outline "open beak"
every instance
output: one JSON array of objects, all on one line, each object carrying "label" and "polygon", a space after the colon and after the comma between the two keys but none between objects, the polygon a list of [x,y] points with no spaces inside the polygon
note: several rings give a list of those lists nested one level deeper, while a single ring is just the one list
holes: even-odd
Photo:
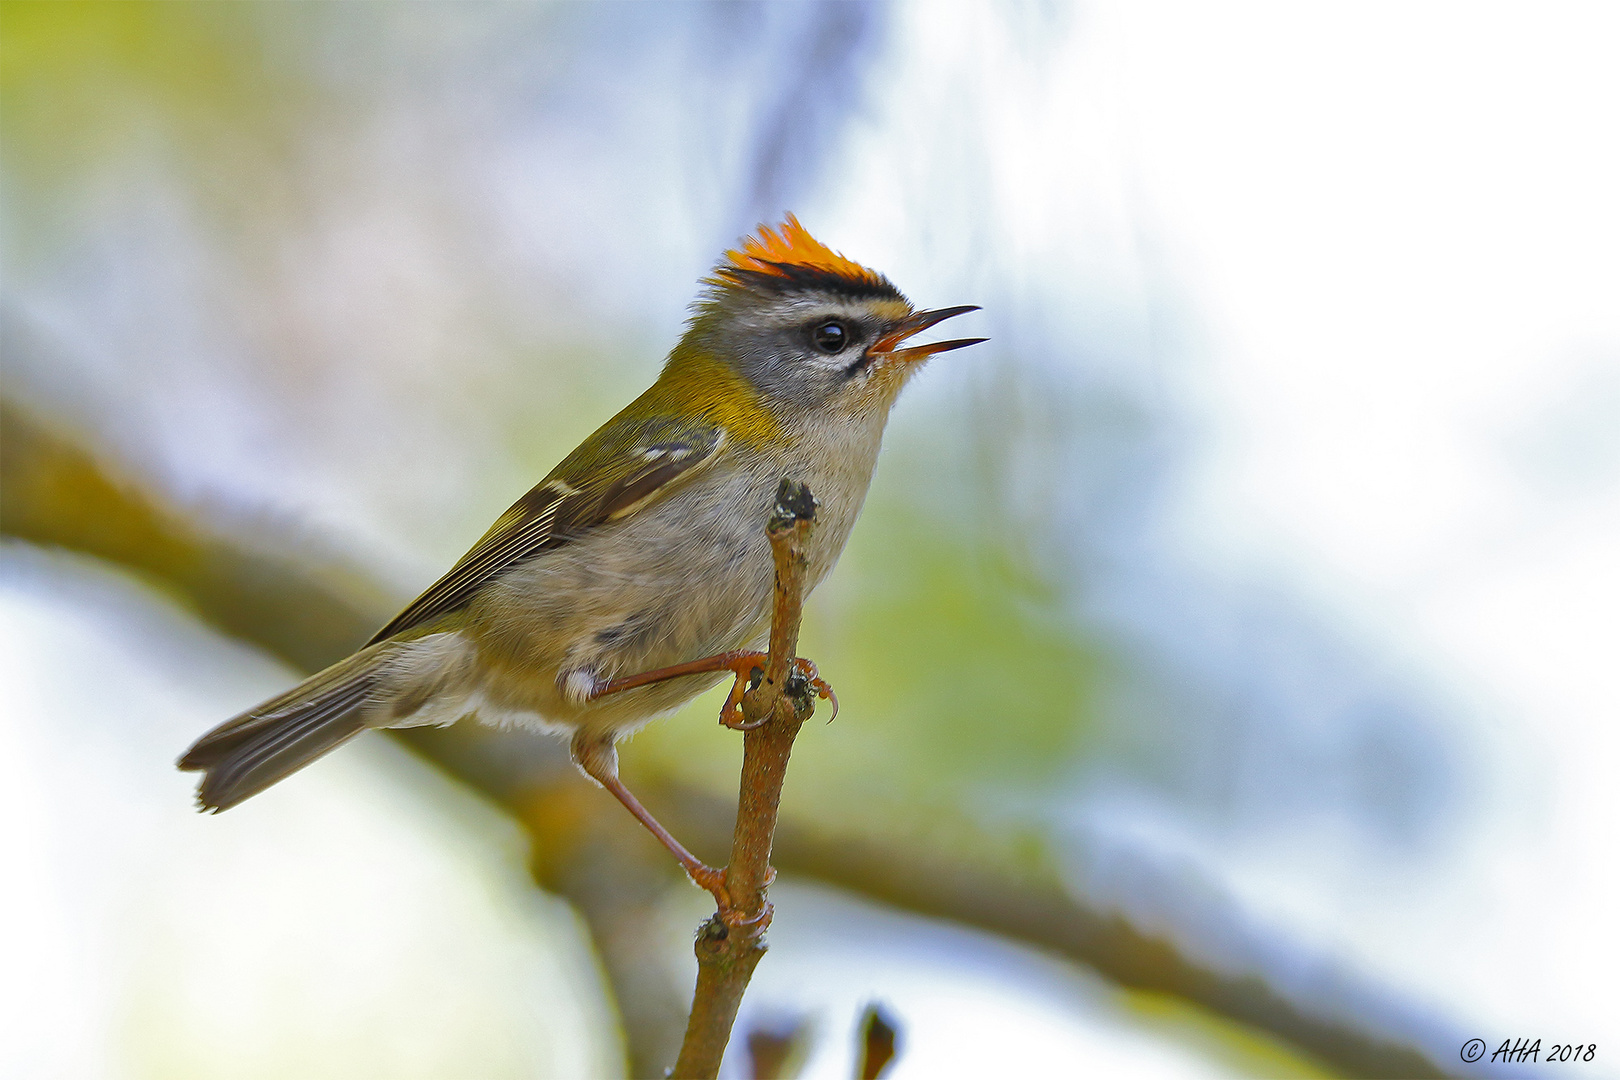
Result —
[{"label": "open beak", "polygon": [[902,348],[896,348],[905,340],[947,319],[979,309],[975,304],[914,313],[894,327],[875,342],[869,351],[869,355],[882,360],[916,361],[937,353],[958,349],[988,340],[983,338],[956,339]]}]

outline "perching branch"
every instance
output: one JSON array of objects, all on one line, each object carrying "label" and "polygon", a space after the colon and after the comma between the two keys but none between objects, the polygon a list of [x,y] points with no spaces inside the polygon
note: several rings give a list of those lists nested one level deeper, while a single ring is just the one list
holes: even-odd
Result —
[{"label": "perching branch", "polygon": [[725,887],[731,903],[732,919],[718,912],[699,929],[695,947],[699,970],[694,999],[682,1048],[671,1076],[677,1078],[716,1078],[742,997],[765,948],[764,935],[772,914],[766,891],[774,874],[769,864],[782,786],[794,738],[813,710],[813,696],[794,662],[802,609],[807,542],[814,526],[815,500],[806,486],[784,478],[778,492],[776,510],[767,527],[776,569],[774,604],[768,658],[761,679],[743,696],[744,757],[731,857],[725,871]]}]

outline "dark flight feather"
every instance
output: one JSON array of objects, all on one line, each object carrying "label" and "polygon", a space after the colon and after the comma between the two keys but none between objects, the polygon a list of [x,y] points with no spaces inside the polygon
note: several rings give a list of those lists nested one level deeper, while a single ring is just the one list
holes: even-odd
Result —
[{"label": "dark flight feather", "polygon": [[483,585],[514,566],[562,544],[588,530],[620,517],[714,459],[724,444],[724,429],[704,419],[658,416],[636,421],[623,420],[623,413],[586,440],[542,482],[511,506],[481,539],[453,568],[377,633],[373,644],[426,624],[467,604]]},{"label": "dark flight feather", "polygon": [[364,708],[374,687],[376,667],[385,657],[384,649],[370,648],[202,736],[178,763],[180,770],[206,772],[198,792],[198,804],[205,809],[224,810],[267,788],[365,730]]}]

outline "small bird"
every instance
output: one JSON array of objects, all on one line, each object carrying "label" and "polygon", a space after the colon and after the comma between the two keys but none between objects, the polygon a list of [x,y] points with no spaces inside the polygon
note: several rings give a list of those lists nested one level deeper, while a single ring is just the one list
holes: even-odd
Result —
[{"label": "small bird", "polygon": [[[892,404],[926,357],[986,340],[960,339],[903,347],[913,335],[976,306],[917,311],[887,278],[825,247],[790,214],[728,251],[706,279],[687,328],[652,387],[588,438],[502,516],[455,566],[378,632],[362,650],[203,735],[177,763],[181,770],[202,771],[198,808],[220,812],[254,795],[368,729],[448,724],[464,718],[569,733],[575,764],[614,795],[666,845],[697,883],[716,892],[720,879],[664,830],[618,779],[616,741],[658,716],[670,713],[732,673],[741,682],[760,661],[770,627],[775,566],[764,526],[784,477],[804,483],[820,502],[807,550],[806,594],[831,571],[863,506]],[[721,722],[737,726],[735,690]]]}]

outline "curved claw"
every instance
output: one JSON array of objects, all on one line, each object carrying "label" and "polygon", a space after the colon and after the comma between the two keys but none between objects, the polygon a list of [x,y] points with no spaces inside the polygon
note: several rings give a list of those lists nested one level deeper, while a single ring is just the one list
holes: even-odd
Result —
[{"label": "curved claw", "polygon": [[728,904],[722,905],[717,908],[717,914],[728,928],[738,929],[756,926],[768,926],[773,915],[773,906],[767,901],[756,915],[748,917],[741,916],[738,910]]},{"label": "curved claw", "polygon": [[745,654],[736,658],[729,666],[735,676],[734,682],[719,716],[719,723],[729,729],[739,731],[755,730],[766,722],[768,717],[749,723],[743,719],[742,704],[744,696],[750,687],[754,671],[763,671],[761,666],[768,658],[763,654]]},{"label": "curved claw", "polygon": [[808,683],[809,688],[819,699],[832,701],[832,714],[826,722],[830,724],[837,717],[839,706],[838,699],[830,684],[819,677],[819,672],[814,662],[804,658],[795,658],[794,662],[798,675]]},{"label": "curved claw", "polygon": [[[764,654],[754,653],[731,654],[725,667],[735,674],[734,683],[720,712],[718,722],[727,729],[745,732],[759,728],[769,720],[767,716],[753,722],[743,720],[743,698],[753,687],[754,675],[769,658]],[[833,709],[829,724],[838,715],[839,703],[831,685],[821,678],[813,661],[797,657],[793,660],[794,674],[805,681],[810,689],[818,698],[831,701]]]},{"label": "curved claw", "polygon": [[760,911],[751,917],[744,917],[733,904],[725,885],[725,873],[723,869],[701,865],[694,869],[689,867],[688,875],[695,884],[709,892],[715,898],[717,915],[729,928],[744,928],[761,924],[768,924],[774,911],[767,901]]},{"label": "curved claw", "polygon": [[722,726],[734,731],[745,732],[756,730],[768,723],[771,717],[768,715],[758,720],[751,722],[735,719],[729,719],[723,713],[720,722]]},{"label": "curved claw", "polygon": [[831,686],[823,680],[818,679],[811,685],[821,699],[832,701],[832,712],[825,723],[830,724],[836,719],[839,709],[839,703],[836,695]]}]

